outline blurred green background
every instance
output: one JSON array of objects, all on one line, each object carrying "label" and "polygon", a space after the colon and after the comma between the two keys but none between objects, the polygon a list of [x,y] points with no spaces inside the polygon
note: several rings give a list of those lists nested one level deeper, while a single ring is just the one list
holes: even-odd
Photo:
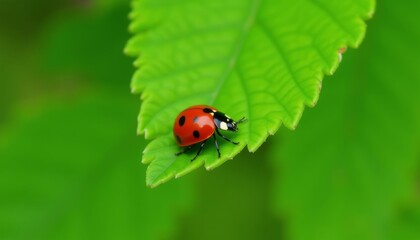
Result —
[{"label": "blurred green background", "polygon": [[341,65],[335,75],[324,79],[320,100],[314,109],[306,109],[296,132],[283,128],[254,154],[243,152],[233,160],[210,172],[200,169],[180,179],[173,180],[155,189],[145,188],[145,166],[140,164],[141,153],[146,141],[136,135],[136,119],[140,104],[139,97],[129,94],[129,82],[133,71],[132,60],[121,52],[129,36],[128,29],[129,0],[33,0],[19,1],[3,0],[0,9],[0,239],[420,239],[420,69],[418,65],[420,30],[417,23],[415,7],[387,0],[379,2],[373,19],[369,20],[366,38],[359,50],[348,50]]}]

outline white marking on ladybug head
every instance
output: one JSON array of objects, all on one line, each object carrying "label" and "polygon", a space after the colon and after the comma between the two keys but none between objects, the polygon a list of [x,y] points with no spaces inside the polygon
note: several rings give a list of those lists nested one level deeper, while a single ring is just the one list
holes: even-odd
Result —
[{"label": "white marking on ladybug head", "polygon": [[213,116],[214,116],[214,112],[211,112],[210,115]]},{"label": "white marking on ladybug head", "polygon": [[224,130],[228,130],[228,126],[226,122],[220,122],[220,129]]}]

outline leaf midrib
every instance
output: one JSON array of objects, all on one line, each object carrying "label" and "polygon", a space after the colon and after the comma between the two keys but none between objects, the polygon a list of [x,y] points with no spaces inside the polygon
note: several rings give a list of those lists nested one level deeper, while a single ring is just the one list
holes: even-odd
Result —
[{"label": "leaf midrib", "polygon": [[[209,104],[212,105],[216,99],[220,92],[224,84],[235,68],[242,49],[244,45],[250,30],[255,20],[261,1],[262,0],[255,0],[251,6],[249,13],[246,18],[243,26],[242,31],[238,39],[238,43],[234,49],[231,58],[229,59],[227,67],[223,73],[219,82],[210,98]],[[150,185],[155,185],[159,183],[155,180],[158,179],[167,171],[163,171],[152,179]],[[169,166],[165,169],[169,169],[171,165],[175,162],[174,158],[167,166]]]},{"label": "leaf midrib", "polygon": [[209,101],[210,106],[214,103],[226,81],[233,72],[234,67],[235,68],[242,49],[244,45],[250,30],[256,18],[262,0],[254,0],[250,8],[249,12],[244,20],[244,22],[241,33],[239,37],[236,45],[234,49],[231,57],[228,62],[227,66],[220,79],[219,84],[217,84],[215,89]]}]

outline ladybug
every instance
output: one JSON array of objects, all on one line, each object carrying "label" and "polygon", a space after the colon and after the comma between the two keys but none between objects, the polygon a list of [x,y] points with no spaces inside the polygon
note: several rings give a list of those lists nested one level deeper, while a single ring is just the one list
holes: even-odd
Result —
[{"label": "ladybug", "polygon": [[245,121],[245,117],[236,122],[225,114],[210,106],[204,105],[195,105],[197,106],[192,106],[182,111],[176,118],[173,129],[174,136],[178,145],[186,148],[182,151],[174,155],[178,156],[192,149],[194,145],[201,143],[200,147],[194,158],[191,161],[195,160],[199,155],[208,139],[213,136],[216,148],[218,153],[218,158],[221,155],[216,137],[216,134],[231,143],[236,145],[240,143],[232,141],[220,133],[219,129],[236,132],[238,130],[237,125]]}]

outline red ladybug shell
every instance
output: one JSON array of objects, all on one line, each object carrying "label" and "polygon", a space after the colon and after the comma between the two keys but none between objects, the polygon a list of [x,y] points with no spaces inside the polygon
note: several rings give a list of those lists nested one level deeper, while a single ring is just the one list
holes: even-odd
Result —
[{"label": "red ladybug shell", "polygon": [[176,140],[178,145],[183,147],[192,145],[203,141],[211,137],[214,132],[216,127],[214,122],[212,113],[207,113],[202,110],[206,108],[216,111],[218,111],[214,108],[209,106],[203,105],[196,105],[188,108],[181,112],[177,117],[174,124],[173,130],[174,136]]}]

